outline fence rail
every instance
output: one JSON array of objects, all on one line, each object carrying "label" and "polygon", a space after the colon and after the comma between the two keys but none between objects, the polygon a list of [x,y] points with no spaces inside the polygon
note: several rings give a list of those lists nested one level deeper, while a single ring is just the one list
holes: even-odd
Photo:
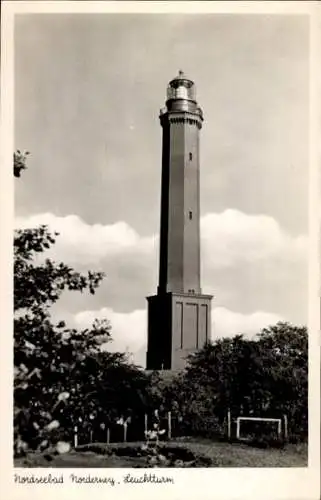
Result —
[{"label": "fence rail", "polygon": [[[160,439],[171,439],[195,435],[201,435],[215,438],[215,437],[231,439],[244,440],[240,435],[240,425],[242,421],[247,428],[248,434],[255,433],[259,435],[263,432],[264,428],[258,424],[262,422],[272,422],[277,423],[277,431],[278,437],[288,440],[288,420],[285,414],[281,418],[277,418],[236,416],[232,417],[231,412],[227,411],[225,418],[221,419],[210,417],[206,418],[196,425],[192,422],[188,423],[184,422],[178,415],[168,412],[157,419],[158,428],[166,431]],[[153,415],[144,414],[127,422],[106,424],[104,423],[79,426],[79,425],[74,426],[73,442],[75,447],[83,444],[94,443],[105,443],[132,442],[141,441],[146,439],[146,432],[153,429]]]}]

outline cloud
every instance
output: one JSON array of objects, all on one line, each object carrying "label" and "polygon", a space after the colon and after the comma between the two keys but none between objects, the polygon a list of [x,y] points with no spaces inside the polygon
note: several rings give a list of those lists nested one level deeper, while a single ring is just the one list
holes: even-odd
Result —
[{"label": "cloud", "polygon": [[[293,322],[306,322],[307,272],[307,237],[303,235],[293,235],[283,229],[275,219],[266,215],[246,214],[234,209],[229,209],[219,213],[208,213],[201,218],[202,272],[202,284],[204,293],[214,293],[216,307],[220,306],[245,313],[258,310],[275,312]],[[57,260],[61,260],[81,270],[93,269],[105,272],[106,277],[93,297],[88,298],[86,294],[65,293],[57,304],[57,308],[74,313],[81,310],[92,309],[98,310],[107,306],[111,309],[123,313],[144,309],[146,305],[145,297],[156,293],[158,273],[158,235],[143,236],[127,223],[120,221],[108,225],[87,223],[76,215],[60,216],[47,213],[16,219],[16,227],[34,227],[40,224],[46,224],[52,229],[60,233],[56,243],[47,254]]]},{"label": "cloud", "polygon": [[[147,343],[147,310],[136,310],[129,313],[122,313],[116,312],[109,308],[103,308],[99,310],[94,310],[82,311],[74,315],[72,321],[77,328],[85,328],[91,326],[95,318],[101,319],[106,318],[111,322],[112,328],[112,337],[113,341],[105,346],[107,350],[126,352],[126,351],[132,355],[132,360],[141,366],[145,366]],[[271,313],[259,311],[249,314],[243,314],[226,309],[221,307],[217,308],[213,307],[212,312],[212,341],[222,337],[230,337],[242,333],[246,338],[251,338],[261,331],[262,328],[275,324],[279,321],[284,320],[281,316]]]},{"label": "cloud", "polygon": [[[241,262],[250,262],[278,257],[295,260],[301,257],[306,249],[307,239],[304,235],[292,236],[282,229],[276,220],[266,215],[249,215],[233,209],[228,209],[220,213],[208,213],[201,218],[201,236],[204,267],[213,267],[217,268],[230,267]],[[143,258],[158,251],[158,235],[141,236],[128,224],[122,220],[109,225],[95,224],[88,224],[76,215],[59,216],[49,213],[45,213],[26,217],[17,217],[16,222],[16,227],[33,227],[43,223],[60,234],[53,251],[63,259],[68,259],[74,262],[82,262],[90,264],[106,257],[123,254],[130,258],[130,254],[138,254]]]},{"label": "cloud", "polygon": [[60,259],[70,261],[73,263],[81,262],[86,264],[90,264],[105,257],[116,255],[120,253],[130,254],[131,253],[138,253],[142,255],[152,253],[156,247],[156,236],[142,237],[131,227],[125,221],[119,221],[109,225],[95,224],[89,225],[76,215],[69,215],[61,217],[55,215],[51,213],[46,213],[23,217],[17,217],[15,227],[20,228],[36,227],[41,224],[48,225],[51,230],[59,233],[56,244],[50,252]]},{"label": "cloud", "polygon": [[239,334],[244,334],[246,337],[251,338],[261,331],[262,328],[275,324],[280,321],[284,321],[284,318],[276,314],[260,311],[248,314],[244,314],[232,311],[222,307],[218,307],[212,309],[212,339],[214,340],[221,337],[230,337]]},{"label": "cloud", "polygon": [[107,345],[109,350],[116,351],[122,351],[137,352],[145,342],[147,333],[147,315],[145,310],[137,310],[127,313],[120,313],[108,308],[103,308],[97,311],[93,310],[81,311],[74,315],[73,322],[79,328],[85,328],[91,326],[96,318],[99,319],[107,319],[110,321],[112,328],[112,336],[113,342]]},{"label": "cloud", "polygon": [[204,262],[208,266],[216,268],[229,267],[241,262],[245,263],[275,258],[300,259],[306,249],[307,240],[305,236],[292,236],[284,231],[275,219],[266,215],[249,215],[233,209],[228,209],[221,213],[209,213],[201,218],[201,228]]}]

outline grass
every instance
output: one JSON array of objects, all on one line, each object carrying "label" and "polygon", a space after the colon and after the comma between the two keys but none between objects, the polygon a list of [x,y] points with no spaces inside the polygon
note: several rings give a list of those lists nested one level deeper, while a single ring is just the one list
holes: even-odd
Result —
[{"label": "grass", "polygon": [[[210,458],[214,467],[306,467],[308,446],[304,443],[294,445],[290,444],[281,449],[270,448],[264,449],[252,447],[245,444],[237,443],[216,442],[206,439],[191,439],[184,441],[173,441],[162,444],[165,446],[172,446],[185,448],[198,455],[202,455]],[[15,459],[15,467],[34,467],[97,468],[121,468],[144,467],[145,462],[144,457],[121,456],[121,449],[140,446],[143,443],[121,443],[109,445],[90,445],[90,451],[84,446],[63,455],[49,457],[43,454],[34,454],[24,458]]]},{"label": "grass", "polygon": [[307,444],[293,445],[288,445],[280,449],[274,448],[262,449],[239,443],[213,442],[204,439],[181,444],[186,446],[194,452],[202,454],[211,458],[217,467],[307,467],[307,452],[308,448]]}]

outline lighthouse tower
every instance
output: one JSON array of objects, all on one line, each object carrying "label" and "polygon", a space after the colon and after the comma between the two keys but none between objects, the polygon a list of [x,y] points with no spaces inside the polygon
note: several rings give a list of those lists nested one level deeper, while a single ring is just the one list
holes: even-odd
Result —
[{"label": "lighthouse tower", "polygon": [[211,295],[202,295],[200,275],[200,182],[199,137],[203,121],[203,113],[196,100],[194,83],[181,72],[168,84],[166,106],[160,113],[160,121],[162,128],[162,172],[159,282],[157,294],[148,298],[148,345],[146,365],[147,370],[179,370],[185,367],[187,355],[203,347],[210,337],[211,317]]}]

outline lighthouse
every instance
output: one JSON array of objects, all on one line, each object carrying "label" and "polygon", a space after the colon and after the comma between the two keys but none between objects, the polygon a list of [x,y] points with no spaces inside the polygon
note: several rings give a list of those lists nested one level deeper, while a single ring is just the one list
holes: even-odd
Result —
[{"label": "lighthouse", "polygon": [[211,317],[211,304],[212,296],[202,294],[200,264],[200,133],[203,123],[203,113],[196,100],[195,84],[180,70],[178,76],[168,83],[166,105],[160,112],[160,122],[162,129],[162,158],[159,281],[156,295],[148,297],[148,340],[146,366],[147,370],[179,370],[184,368],[187,356],[201,348],[210,339]]}]

